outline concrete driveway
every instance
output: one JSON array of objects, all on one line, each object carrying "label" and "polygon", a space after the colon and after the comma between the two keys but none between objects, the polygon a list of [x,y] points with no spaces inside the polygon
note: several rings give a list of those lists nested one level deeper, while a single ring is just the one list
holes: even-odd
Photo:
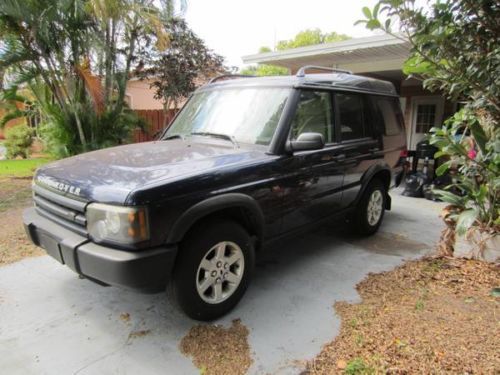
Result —
[{"label": "concrete driveway", "polygon": [[[0,269],[0,372],[7,374],[98,374],[106,373],[128,374],[195,374],[200,372],[192,364],[190,359],[181,354],[178,347],[180,340],[196,322],[190,320],[174,309],[164,295],[143,295],[112,287],[105,288],[80,278],[48,256],[24,260]],[[329,226],[320,227],[316,232],[281,242],[259,260],[252,285],[236,309],[216,323],[228,326],[233,319],[239,318],[250,330],[249,340],[254,362],[249,373],[300,373],[295,361],[310,359],[318,353],[322,345],[332,339],[339,330],[340,322],[332,306],[336,300],[355,301],[359,298],[354,286],[369,273],[389,270],[406,260],[419,257],[432,249],[439,236],[442,225],[438,215],[442,205],[425,200],[401,197],[398,192],[393,192],[393,210],[386,214],[385,221],[378,234],[367,239],[357,239]],[[121,314],[130,314],[130,320],[120,318]],[[130,334],[139,331],[145,331],[143,335]]]}]

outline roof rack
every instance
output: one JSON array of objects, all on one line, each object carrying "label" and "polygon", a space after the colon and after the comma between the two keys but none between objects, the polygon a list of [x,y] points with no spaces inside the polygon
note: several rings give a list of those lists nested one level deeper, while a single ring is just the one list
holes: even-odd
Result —
[{"label": "roof rack", "polygon": [[210,84],[225,78],[231,79],[240,78],[252,78],[256,76],[251,75],[233,74],[222,74],[224,75],[220,75],[213,78],[208,82]]},{"label": "roof rack", "polygon": [[352,74],[352,71],[341,69],[333,68],[318,66],[311,65],[308,65],[301,67],[296,74],[296,77],[305,77],[306,74],[306,70],[313,69],[317,70],[321,70],[335,72],[339,73]]}]

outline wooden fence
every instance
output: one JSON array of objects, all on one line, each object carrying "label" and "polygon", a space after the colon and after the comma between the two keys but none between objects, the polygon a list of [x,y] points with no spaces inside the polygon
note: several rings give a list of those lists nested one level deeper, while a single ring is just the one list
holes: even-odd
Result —
[{"label": "wooden fence", "polygon": [[153,140],[157,134],[158,134],[168,125],[175,115],[176,110],[170,110],[166,113],[162,110],[135,110],[139,117],[146,121],[146,126],[144,130],[138,128],[133,130],[133,142],[145,142]]}]

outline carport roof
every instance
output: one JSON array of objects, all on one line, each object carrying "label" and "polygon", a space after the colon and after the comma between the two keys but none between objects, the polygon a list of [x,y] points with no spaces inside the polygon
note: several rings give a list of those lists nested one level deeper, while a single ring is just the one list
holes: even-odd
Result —
[{"label": "carport roof", "polygon": [[243,62],[249,64],[259,63],[276,65],[296,70],[305,65],[319,65],[350,69],[355,72],[366,72],[401,69],[403,62],[408,58],[410,47],[409,42],[390,35],[385,34],[361,38],[356,38],[343,41],[309,46],[286,50],[243,56]]}]

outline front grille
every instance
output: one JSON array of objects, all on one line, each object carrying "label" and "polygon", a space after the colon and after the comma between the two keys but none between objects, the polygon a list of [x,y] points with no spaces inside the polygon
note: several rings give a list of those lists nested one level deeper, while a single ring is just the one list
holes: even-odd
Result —
[{"label": "front grille", "polygon": [[36,209],[39,214],[63,226],[68,229],[87,237],[85,210],[86,202],[73,199],[58,194],[34,184],[33,189],[33,197]]}]

